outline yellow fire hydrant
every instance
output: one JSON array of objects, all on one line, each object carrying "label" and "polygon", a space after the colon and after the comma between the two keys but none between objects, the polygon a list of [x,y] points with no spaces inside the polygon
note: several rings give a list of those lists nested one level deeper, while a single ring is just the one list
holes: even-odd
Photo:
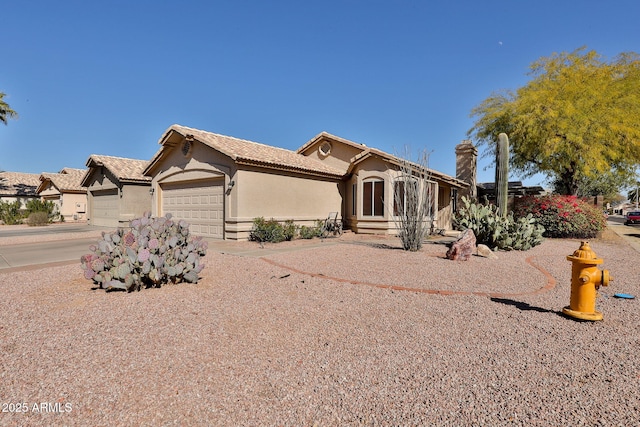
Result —
[{"label": "yellow fire hydrant", "polygon": [[614,279],[609,275],[609,270],[598,270],[597,265],[602,264],[603,259],[597,258],[596,253],[589,247],[589,242],[583,241],[579,249],[575,251],[572,255],[567,256],[567,260],[572,261],[572,273],[570,305],[562,309],[563,313],[568,316],[583,320],[597,321],[603,319],[602,313],[595,310],[597,291],[601,285],[608,286],[609,282]]}]

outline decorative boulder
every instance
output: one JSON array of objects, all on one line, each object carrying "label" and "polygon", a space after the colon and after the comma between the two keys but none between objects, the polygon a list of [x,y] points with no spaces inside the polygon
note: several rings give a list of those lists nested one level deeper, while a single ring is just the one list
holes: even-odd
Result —
[{"label": "decorative boulder", "polygon": [[476,243],[476,238],[474,232],[470,229],[466,229],[462,234],[455,242],[451,243],[449,249],[446,254],[446,258],[451,260],[455,260],[466,261],[472,256],[475,251]]},{"label": "decorative boulder", "polygon": [[487,246],[483,244],[479,244],[478,246],[477,244],[477,255],[483,257],[491,259],[498,259],[498,256]]}]

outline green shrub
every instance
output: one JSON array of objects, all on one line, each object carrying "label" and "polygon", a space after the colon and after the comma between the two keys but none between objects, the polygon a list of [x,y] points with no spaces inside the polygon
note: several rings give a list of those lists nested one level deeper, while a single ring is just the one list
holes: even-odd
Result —
[{"label": "green shrub", "polygon": [[9,202],[0,201],[0,221],[7,225],[15,225],[21,223],[23,216],[19,209],[21,205],[19,201]]},{"label": "green shrub", "polygon": [[121,228],[109,233],[103,232],[102,239],[90,247],[91,253],[81,257],[81,263],[85,277],[106,290],[125,290],[129,292],[146,288],[160,288],[163,284],[185,282],[196,283],[204,266],[200,258],[206,254],[208,244],[200,237],[192,236],[189,231],[189,224],[182,220],[178,222],[172,221],[170,213],[164,217],[154,218],[147,212],[143,217],[132,220],[129,228]]},{"label": "green shrub", "polygon": [[291,240],[296,237],[297,228],[292,219],[285,221],[284,225],[274,219],[266,220],[262,217],[254,218],[253,225],[249,238],[251,241],[277,243]]},{"label": "green shrub", "polygon": [[293,220],[286,220],[283,225],[283,234],[286,241],[290,241],[294,239],[296,236],[298,229]]},{"label": "green shrub", "polygon": [[57,205],[51,201],[45,201],[38,199],[30,199],[25,205],[28,217],[31,213],[40,212],[46,212],[48,219],[48,223],[59,219],[59,213]]},{"label": "green shrub", "polygon": [[516,217],[531,215],[545,228],[544,237],[565,238],[593,238],[606,227],[606,220],[602,211],[595,206],[575,196],[548,195],[550,196],[529,196],[518,199],[514,212]]},{"label": "green shrub", "polygon": [[27,220],[27,224],[30,226],[41,226],[48,225],[50,222],[49,216],[47,212],[37,211],[38,212],[33,212],[28,215]]},{"label": "green shrub", "polygon": [[505,217],[500,216],[496,207],[474,203],[463,196],[462,201],[464,206],[454,215],[454,226],[461,230],[470,229],[475,233],[477,244],[484,244],[493,249],[510,250],[527,250],[541,243],[544,229],[535,219],[532,215],[516,219],[511,212]]},{"label": "green shrub", "polygon": [[315,226],[301,226],[299,230],[299,237],[303,239],[312,239],[316,237],[320,237],[323,224],[323,220],[316,220]]}]

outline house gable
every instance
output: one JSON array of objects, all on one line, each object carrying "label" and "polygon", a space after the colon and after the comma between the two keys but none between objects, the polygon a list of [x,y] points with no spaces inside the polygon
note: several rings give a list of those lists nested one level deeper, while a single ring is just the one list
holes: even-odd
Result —
[{"label": "house gable", "polygon": [[359,144],[330,134],[326,132],[322,132],[310,140],[297,150],[297,153],[323,162],[337,169],[341,170],[343,174],[347,174],[350,167],[352,158],[353,158],[368,148],[363,144]]}]

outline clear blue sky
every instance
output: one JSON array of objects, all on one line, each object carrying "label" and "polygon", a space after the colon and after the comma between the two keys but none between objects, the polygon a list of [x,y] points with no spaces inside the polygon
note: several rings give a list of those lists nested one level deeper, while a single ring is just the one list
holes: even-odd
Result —
[{"label": "clear blue sky", "polygon": [[[472,125],[470,110],[498,89],[515,89],[526,84],[529,65],[538,58],[586,46],[610,58],[624,51],[640,52],[640,1],[563,0],[365,1],[256,1],[159,1],[35,1],[2,1],[0,16],[3,39],[0,55],[0,90],[20,118],[0,127],[0,169],[22,172],[54,172],[66,167],[83,168],[90,154],[103,154],[149,160],[158,149],[157,141],[170,124],[179,124],[294,150],[323,130],[394,154],[406,147],[432,150],[430,167],[455,176],[455,148]],[[489,159],[480,162],[479,181],[493,181],[493,169],[482,171]],[[536,178],[525,182],[538,185],[542,179]]]}]

